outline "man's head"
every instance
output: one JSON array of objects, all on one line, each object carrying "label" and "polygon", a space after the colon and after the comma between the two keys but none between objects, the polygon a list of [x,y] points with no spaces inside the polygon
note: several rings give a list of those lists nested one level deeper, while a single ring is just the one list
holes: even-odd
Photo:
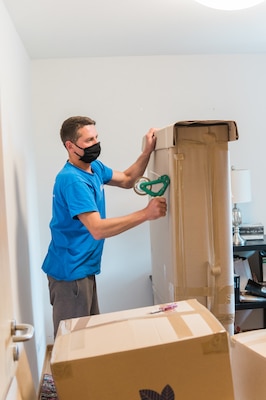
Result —
[{"label": "man's head", "polygon": [[67,119],[62,125],[60,133],[62,141],[68,152],[69,156],[69,162],[81,168],[83,168],[92,162],[97,159],[101,152],[101,148],[100,143],[98,139],[98,133],[95,127],[95,121],[87,117],[78,116],[74,116]]},{"label": "man's head", "polygon": [[61,128],[60,133],[61,139],[64,145],[65,145],[66,141],[69,141],[73,143],[76,143],[80,136],[78,132],[78,130],[84,126],[89,125],[94,125],[97,123],[96,122],[88,117],[78,116],[73,116],[64,121]]}]

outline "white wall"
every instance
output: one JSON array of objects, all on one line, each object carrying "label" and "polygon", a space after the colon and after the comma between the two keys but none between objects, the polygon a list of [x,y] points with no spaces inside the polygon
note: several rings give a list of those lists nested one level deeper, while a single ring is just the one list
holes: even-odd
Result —
[{"label": "white wall", "polygon": [[[36,387],[42,370],[43,359],[46,347],[44,325],[43,310],[42,281],[42,275],[39,270],[40,258],[39,230],[36,193],[35,164],[31,117],[31,63],[23,46],[3,5],[0,0],[0,73],[1,119],[5,177],[9,249],[12,283],[12,292],[9,301],[13,300],[14,312],[10,318],[14,318],[17,323],[28,323],[35,326],[35,334],[33,339],[25,345],[30,362],[32,372]],[[0,307],[9,299],[2,299],[0,294]]]},{"label": "white wall", "polygon": [[[41,257],[45,256],[50,237],[48,226],[51,215],[51,194],[55,175],[65,162],[67,155],[59,139],[59,129],[63,120],[72,115],[83,114],[96,119],[102,145],[102,161],[116,169],[125,169],[139,154],[143,135],[150,126],[163,127],[179,120],[210,119],[236,120],[239,130],[239,141],[230,143],[232,165],[238,168],[250,168],[252,178],[253,202],[241,207],[244,214],[244,222],[262,222],[266,227],[266,211],[264,207],[264,201],[266,189],[263,181],[264,171],[264,147],[266,143],[264,121],[266,86],[266,55],[207,55],[181,56],[74,59],[56,60],[40,60],[32,62],[33,93],[34,139],[36,162],[36,173],[38,177],[38,199],[40,212]],[[98,278],[101,311],[105,312],[148,305],[152,303],[152,293],[149,278],[151,268],[148,223],[142,226],[106,241],[102,266],[102,273]],[[133,190],[125,191],[115,188],[106,188],[108,216],[123,215],[146,205],[147,198],[136,195]],[[45,292],[47,327],[47,337],[52,338],[51,317],[51,309],[48,303],[48,292],[45,281]]]},{"label": "white wall", "polygon": [[[214,55],[77,59],[73,60],[48,60],[30,61],[1,0],[0,1],[0,77],[1,112],[8,211],[10,254],[13,280],[14,316],[17,321],[32,323],[35,327],[35,339],[26,345],[36,383],[41,370],[45,348],[45,333],[50,341],[52,336],[51,308],[49,304],[46,278],[40,269],[50,238],[48,226],[51,215],[51,196],[54,177],[66,160],[66,153],[59,139],[59,131],[62,121],[71,115],[84,114],[96,119],[102,145],[102,161],[116,169],[124,169],[139,155],[143,135],[150,126],[161,127],[179,120],[204,119],[232,119],[238,122],[240,140],[230,144],[232,164],[240,168],[251,168],[253,195],[253,203],[242,206],[246,222],[261,222],[266,226],[264,171],[264,147],[265,143],[264,116],[266,90],[266,55]],[[148,223],[138,228],[106,241],[103,259],[103,270],[98,280],[100,303],[102,312],[148,305],[152,303],[152,294],[149,276],[151,269]],[[114,188],[106,188],[108,216],[124,214],[145,206],[147,198],[136,195],[133,190],[125,191]]]}]

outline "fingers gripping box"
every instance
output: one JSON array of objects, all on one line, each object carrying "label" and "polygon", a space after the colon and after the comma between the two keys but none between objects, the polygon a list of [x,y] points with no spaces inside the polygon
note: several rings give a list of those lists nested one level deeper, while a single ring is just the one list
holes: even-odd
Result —
[{"label": "fingers gripping box", "polygon": [[228,334],[218,320],[202,305],[196,300],[175,302],[169,311],[161,311],[159,306],[148,307],[62,321],[54,344],[51,360],[51,368],[59,398],[65,400],[81,399],[92,400],[146,400],[150,399],[171,400],[185,399],[212,400],[230,400],[234,399],[230,364]]}]

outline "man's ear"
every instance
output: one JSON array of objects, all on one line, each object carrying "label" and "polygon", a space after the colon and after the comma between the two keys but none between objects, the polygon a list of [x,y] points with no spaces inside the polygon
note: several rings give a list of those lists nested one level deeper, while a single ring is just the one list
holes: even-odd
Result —
[{"label": "man's ear", "polygon": [[64,145],[65,145],[66,149],[69,151],[73,149],[73,143],[71,141],[67,140]]}]

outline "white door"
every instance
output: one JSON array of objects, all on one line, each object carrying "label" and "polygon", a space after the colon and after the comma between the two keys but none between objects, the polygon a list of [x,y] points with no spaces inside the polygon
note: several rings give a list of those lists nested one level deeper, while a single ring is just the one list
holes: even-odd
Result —
[{"label": "white door", "polygon": [[[10,398],[8,394],[12,390],[12,400],[21,399],[25,398],[22,394],[18,384],[14,395],[14,385],[16,373],[20,370],[19,366],[24,363],[25,355],[23,345],[19,344],[19,341],[27,340],[33,336],[33,329],[30,325],[12,324],[14,314],[13,310],[11,286],[11,279],[9,258],[8,241],[7,220],[5,194],[2,142],[1,117],[0,111],[0,400]],[[12,332],[12,326],[19,329]]]},{"label": "white door", "polygon": [[11,333],[11,322],[13,317],[13,313],[10,278],[10,270],[8,250],[7,222],[6,217],[5,189],[4,184],[2,141],[1,120],[0,121],[0,266],[1,270],[0,289],[0,377],[1,375],[0,384],[0,398],[4,399],[13,376],[15,372],[15,362],[13,358],[13,350],[15,352],[15,348],[16,344],[13,344]]}]

